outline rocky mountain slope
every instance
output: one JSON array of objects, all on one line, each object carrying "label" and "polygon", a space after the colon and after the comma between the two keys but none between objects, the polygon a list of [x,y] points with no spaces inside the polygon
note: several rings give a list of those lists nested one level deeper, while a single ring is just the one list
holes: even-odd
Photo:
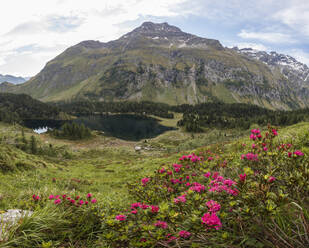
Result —
[{"label": "rocky mountain slope", "polygon": [[[105,43],[97,41],[85,41],[69,48],[61,54],[46,64],[41,72],[24,84],[16,86],[10,85],[0,85],[0,91],[20,93],[25,93],[44,101],[57,101],[81,99],[89,99],[103,101],[136,100],[147,100],[171,104],[196,103],[219,100],[229,103],[236,102],[251,103],[270,108],[283,109],[290,109],[309,106],[309,88],[308,77],[304,78],[304,74],[289,65],[279,64],[265,55],[263,59],[241,50],[225,48],[216,40],[203,38],[183,32],[178,28],[165,23],[158,24],[149,22],[145,22],[139,27],[116,40]],[[299,64],[290,57],[286,57],[288,61],[293,61],[295,66]]]},{"label": "rocky mountain slope", "polygon": [[4,75],[0,74],[0,83],[6,82],[14,84],[20,84],[26,82],[28,79],[22,77],[18,77],[10,75]]}]

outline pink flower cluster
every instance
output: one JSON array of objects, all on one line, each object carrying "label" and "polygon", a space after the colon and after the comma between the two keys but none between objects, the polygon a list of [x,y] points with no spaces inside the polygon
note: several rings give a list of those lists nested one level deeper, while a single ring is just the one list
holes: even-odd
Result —
[{"label": "pink flower cluster", "polygon": [[168,224],[166,222],[158,220],[155,224],[154,222],[154,226],[164,229],[167,229],[168,228]]},{"label": "pink flower cluster", "polygon": [[245,174],[241,174],[239,175],[239,179],[242,183],[243,182],[246,180],[246,176],[248,176],[244,173]]},{"label": "pink flower cluster", "polygon": [[177,204],[180,202],[185,203],[186,201],[186,194],[183,195],[176,198],[174,198],[174,203]]},{"label": "pink flower cluster", "polygon": [[272,176],[270,176],[268,180],[269,183],[271,183],[276,180],[276,178]]},{"label": "pink flower cluster", "polygon": [[251,132],[250,139],[255,140],[258,138],[259,139],[263,138],[262,137],[261,133],[259,129],[252,129]]},{"label": "pink flower cluster", "polygon": [[127,217],[126,215],[117,215],[115,218],[116,220],[121,221],[125,221]]},{"label": "pink flower cluster", "polygon": [[200,193],[206,190],[206,187],[203,185],[199,183],[195,182],[191,184],[194,185],[188,189],[199,193]]},{"label": "pink flower cluster", "polygon": [[250,153],[246,153],[248,154],[242,154],[241,157],[242,160],[247,159],[245,160],[254,161],[258,161],[258,155],[256,154]]},{"label": "pink flower cluster", "polygon": [[220,192],[224,191],[229,194],[232,195],[236,196],[240,192],[235,188],[231,188],[234,187],[232,186],[237,184],[236,182],[230,179],[225,179],[221,176],[216,176],[215,179],[210,182],[209,187],[209,192]]},{"label": "pink flower cluster", "polygon": [[221,207],[221,205],[217,202],[213,200],[211,200],[207,202],[206,205],[209,209],[209,212],[214,213],[220,211]]},{"label": "pink flower cluster", "polygon": [[97,199],[95,198],[91,199],[93,194],[89,193],[86,195],[86,198],[89,200],[82,200],[79,195],[74,197],[69,197],[66,195],[65,194],[61,196],[59,195],[51,195],[47,198],[49,198],[49,200],[54,200],[54,204],[57,205],[61,204],[63,202],[68,202],[73,205],[77,206],[88,205],[89,201],[93,204],[97,203]]},{"label": "pink flower cluster", "polygon": [[202,223],[207,225],[208,228],[215,228],[213,229],[219,230],[222,226],[222,224],[219,218],[216,214],[217,213],[205,213],[201,218]]},{"label": "pink flower cluster", "polygon": [[290,157],[291,158],[294,153],[295,157],[305,156],[304,155],[304,153],[299,150],[295,150],[292,154],[292,152],[288,152],[288,157]]},{"label": "pink flower cluster", "polygon": [[180,230],[178,234],[180,238],[181,237],[184,238],[189,238],[191,235],[191,233],[187,231],[183,230],[181,230],[181,232]]},{"label": "pink flower cluster", "polygon": [[272,129],[272,132],[273,136],[277,136],[278,134],[276,129]]},{"label": "pink flower cluster", "polygon": [[145,186],[150,180],[150,178],[144,177],[146,178],[142,178],[141,181],[143,186]]},{"label": "pink flower cluster", "polygon": [[180,172],[180,170],[182,166],[181,164],[173,164],[174,170],[176,172]]},{"label": "pink flower cluster", "polygon": [[40,200],[40,196],[38,195],[33,194],[32,197],[33,200],[35,201],[39,201]]},{"label": "pink flower cluster", "polygon": [[154,213],[160,212],[159,211],[159,206],[153,205],[148,205],[138,202],[131,204],[131,211],[132,209],[131,213],[133,214],[137,214],[138,207],[139,208],[144,210],[150,208],[151,208],[151,212]]},{"label": "pink flower cluster", "polygon": [[190,161],[194,163],[202,160],[202,158],[198,156],[193,153],[192,154],[185,156],[187,155],[183,155],[180,159],[179,157],[179,161]]}]

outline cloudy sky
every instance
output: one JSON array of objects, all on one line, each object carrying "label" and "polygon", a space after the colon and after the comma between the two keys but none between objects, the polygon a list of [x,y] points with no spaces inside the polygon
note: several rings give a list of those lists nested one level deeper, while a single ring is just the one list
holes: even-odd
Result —
[{"label": "cloudy sky", "polygon": [[224,45],[230,47],[236,45],[240,47],[252,47],[260,50],[275,51],[292,55],[300,61],[309,65],[309,0],[303,0],[154,0],[39,0],[11,0],[1,2],[0,19],[0,74],[10,74],[20,76],[33,76],[39,72],[47,62],[69,47],[83,40],[99,40],[104,42],[116,39],[146,21],[165,22],[180,27],[183,31],[204,37],[218,39]]}]

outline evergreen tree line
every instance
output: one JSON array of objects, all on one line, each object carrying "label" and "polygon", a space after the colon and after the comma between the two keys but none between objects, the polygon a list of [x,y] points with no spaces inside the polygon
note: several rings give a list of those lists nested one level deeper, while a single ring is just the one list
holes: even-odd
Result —
[{"label": "evergreen tree line", "polygon": [[23,94],[0,93],[0,121],[11,123],[22,123],[22,119],[54,119],[58,117],[60,113],[59,108],[39,101],[34,99],[27,95]]},{"label": "evergreen tree line", "polygon": [[166,104],[160,103],[148,102],[150,101],[134,102],[127,101],[121,102],[105,102],[83,101],[75,101],[77,102],[64,103],[60,103],[56,105],[67,113],[74,115],[88,115],[110,113],[129,113],[140,114],[153,115],[165,118],[172,118],[174,117],[173,113],[170,113],[170,106]]},{"label": "evergreen tree line", "polygon": [[183,126],[187,131],[194,132],[199,132],[204,128],[233,128],[248,129],[253,123],[263,126],[269,124],[281,126],[291,125],[302,121],[309,120],[309,108],[290,111],[281,111],[277,110],[275,111],[259,107],[260,106],[245,104],[227,104],[219,102],[217,103],[206,103],[195,105],[182,105],[171,108],[176,112],[183,113],[183,118],[178,122],[178,126]]},{"label": "evergreen tree line", "polygon": [[55,137],[62,138],[70,139],[74,140],[78,140],[85,139],[91,137],[91,129],[90,129],[83,124],[80,125],[76,123],[70,123],[66,122],[60,129],[61,130],[55,129],[52,132],[52,133]]}]

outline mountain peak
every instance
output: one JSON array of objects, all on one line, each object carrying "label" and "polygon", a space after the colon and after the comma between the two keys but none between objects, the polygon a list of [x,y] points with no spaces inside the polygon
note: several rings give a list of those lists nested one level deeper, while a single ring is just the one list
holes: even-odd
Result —
[{"label": "mountain peak", "polygon": [[137,30],[147,32],[183,32],[179,28],[168,24],[167,22],[162,23],[144,22],[141,26],[134,30]]}]

